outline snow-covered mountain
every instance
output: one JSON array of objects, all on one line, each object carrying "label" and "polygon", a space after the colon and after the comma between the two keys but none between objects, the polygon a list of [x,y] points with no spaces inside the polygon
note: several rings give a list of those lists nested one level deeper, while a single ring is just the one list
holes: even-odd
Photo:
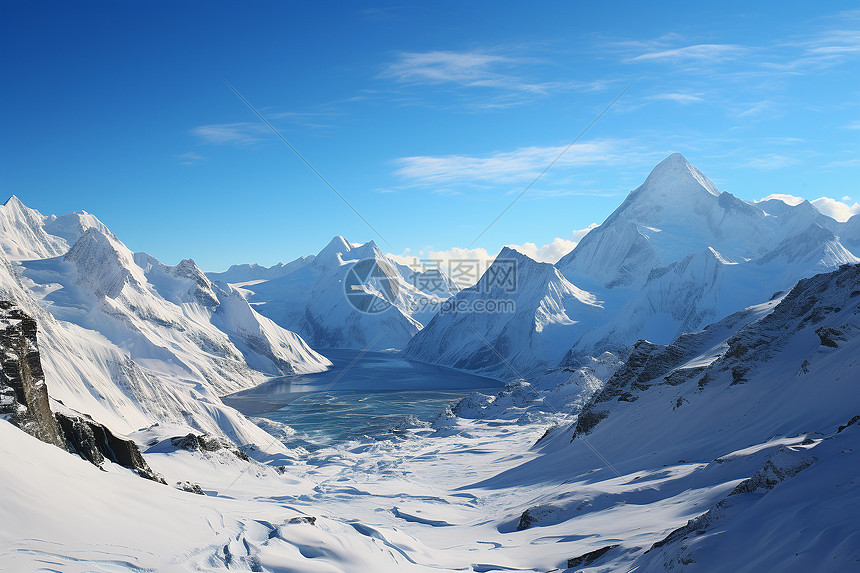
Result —
[{"label": "snow-covered mountain", "polygon": [[272,375],[322,371],[331,363],[308,347],[302,339],[255,312],[237,290],[215,285],[188,259],[175,267],[165,266],[147,254],[130,252],[95,216],[84,213],[45,217],[13,197],[0,208],[0,243],[5,254],[0,257],[0,293],[34,317],[39,326],[39,343],[51,397],[64,407],[86,414],[123,435],[157,424],[166,432],[193,430],[231,437],[239,443],[269,443],[265,433],[219,400],[217,395],[256,385]]},{"label": "snow-covered mountain", "polygon": [[[551,264],[537,262],[507,246],[499,254],[492,265],[475,286],[463,290],[411,341],[405,352],[406,358],[439,363],[462,369],[477,370],[504,378],[515,378],[548,366],[555,366],[584,332],[603,312],[602,301],[573,285]],[[499,277],[507,277],[507,272],[516,273],[516,284],[503,282]]]},{"label": "snow-covered mountain", "polygon": [[[316,348],[402,349],[436,311],[441,303],[456,291],[456,286],[439,271],[426,271],[423,275],[395,263],[382,253],[372,241],[365,244],[351,243],[337,235],[329,244],[316,255],[285,265],[291,269],[283,276],[269,280],[248,280],[239,284],[256,310],[283,327],[298,333]],[[360,260],[371,273],[373,285],[352,285],[347,275]],[[361,289],[348,291],[346,285]],[[419,290],[428,284],[428,291]],[[252,275],[236,276],[243,279]]]},{"label": "snow-covered mountain", "polygon": [[[623,354],[639,337],[663,344],[686,332],[690,332],[791,287],[798,279],[860,260],[843,246],[834,230],[849,237],[851,229],[820,213],[807,200],[793,207],[777,200],[752,205],[718,189],[680,154],[673,154],[657,165],[644,182],[603,223],[587,234],[573,251],[558,261],[553,272],[532,273],[533,265],[521,261],[517,292],[506,296],[517,304],[517,314],[440,313],[409,345],[409,355],[420,360],[492,373],[505,372],[505,361],[516,363],[523,376],[553,365],[537,327],[542,320],[533,296],[535,292],[558,291],[558,277],[582,294],[579,299],[601,302],[565,313],[565,319],[554,322],[551,339],[555,345],[569,344],[566,356],[558,358],[563,366],[572,366],[606,351]],[[508,328],[521,336],[512,346],[509,339],[498,336]],[[481,337],[496,348],[491,354],[488,346],[461,342]],[[525,337],[523,324],[534,322],[533,333]],[[465,290],[454,301],[466,301]]]},{"label": "snow-covered mountain", "polygon": [[857,256],[860,257],[860,215],[853,215],[839,230],[839,235],[841,242]]},{"label": "snow-covered mountain", "polygon": [[622,204],[599,226],[586,235],[573,251],[558,261],[557,266],[568,279],[578,284],[608,288],[631,287],[636,288],[647,282],[651,269],[663,267],[710,247],[727,261],[738,263],[760,258],[768,254],[787,238],[806,232],[808,228],[826,219],[808,201],[792,207],[783,203],[781,208],[768,213],[758,205],[745,202],[726,192],[719,192],[710,180],[680,154],[674,153],[655,167],[641,186],[631,192]]}]

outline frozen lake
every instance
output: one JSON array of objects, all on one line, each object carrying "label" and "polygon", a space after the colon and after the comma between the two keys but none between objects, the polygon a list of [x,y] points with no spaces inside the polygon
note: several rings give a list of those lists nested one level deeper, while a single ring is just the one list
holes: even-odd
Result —
[{"label": "frozen lake", "polygon": [[497,393],[504,385],[499,381],[438,366],[405,360],[396,352],[366,352],[363,356],[359,350],[336,349],[321,352],[335,364],[330,370],[322,373],[279,377],[253,388],[223,398],[224,402],[249,416],[271,419],[292,426],[298,432],[288,444],[311,448],[315,445],[327,445],[352,439],[393,437],[392,430],[408,425],[407,419],[429,422],[448,405],[475,391]]}]

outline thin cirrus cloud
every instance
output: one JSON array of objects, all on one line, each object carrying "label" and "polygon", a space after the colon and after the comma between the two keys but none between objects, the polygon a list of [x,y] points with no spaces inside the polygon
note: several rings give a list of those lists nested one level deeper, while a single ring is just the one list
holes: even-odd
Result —
[{"label": "thin cirrus cloud", "polygon": [[191,133],[200,139],[201,143],[217,145],[231,145],[246,146],[260,141],[261,137],[265,132],[265,127],[258,123],[242,122],[233,123],[213,124],[199,126],[192,129]]},{"label": "thin cirrus cloud", "polygon": [[[784,75],[812,74],[825,72],[828,68],[860,58],[860,11],[841,13],[831,20],[823,22],[814,30],[812,24],[809,32],[777,42],[741,44],[733,43],[695,43],[677,34],[669,34],[647,41],[621,41],[608,44],[605,48],[620,54],[622,62],[628,64],[656,64],[679,67],[687,71],[705,74],[712,80],[717,77],[741,81]],[[715,65],[731,63],[731,68],[716,70]]]},{"label": "thin cirrus cloud", "polygon": [[186,165],[192,165],[197,163],[205,159],[205,157],[193,151],[188,152],[184,153],[177,156],[181,164]]},{"label": "thin cirrus cloud", "polygon": [[[386,79],[392,79],[401,84],[430,85],[448,84],[455,87],[476,88],[491,88],[509,91],[537,94],[545,94],[568,84],[557,82],[546,82],[529,80],[515,71],[527,63],[533,65],[538,61],[527,58],[515,58],[478,50],[466,51],[448,51],[440,50],[424,52],[405,52],[397,54],[396,58],[385,67],[379,77]],[[584,89],[601,89],[596,86],[588,84],[577,84]]]},{"label": "thin cirrus cloud", "polygon": [[647,99],[669,101],[682,104],[690,104],[704,101],[703,94],[679,92],[671,92],[667,93],[662,93],[651,96]]},{"label": "thin cirrus cloud", "polygon": [[688,62],[711,63],[720,62],[737,59],[749,51],[747,47],[735,44],[696,44],[668,49],[659,49],[650,51],[628,58],[627,62]]},{"label": "thin cirrus cloud", "polygon": [[[460,184],[502,184],[519,182],[535,177],[563,152],[566,146],[530,146],[508,151],[499,151],[483,155],[449,155],[404,157],[396,160],[397,168],[394,173],[398,179],[412,185],[422,186]],[[618,151],[616,142],[606,141],[576,143],[556,162],[555,167],[616,163],[626,157]]]},{"label": "thin cirrus cloud", "polygon": [[770,170],[780,169],[800,164],[799,160],[793,157],[776,154],[765,154],[756,157],[752,157],[742,164],[743,166],[757,169]]}]

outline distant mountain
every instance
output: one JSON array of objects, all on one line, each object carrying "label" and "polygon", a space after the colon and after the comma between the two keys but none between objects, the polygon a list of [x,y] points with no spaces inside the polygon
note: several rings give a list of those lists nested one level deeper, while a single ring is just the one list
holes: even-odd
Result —
[{"label": "distant mountain", "polygon": [[[684,333],[693,331],[788,288],[802,278],[860,260],[843,246],[833,228],[844,234],[847,227],[821,214],[807,201],[792,207],[780,201],[752,205],[718,189],[680,154],[673,154],[657,165],[645,181],[602,224],[587,234],[571,253],[545,272],[535,272],[535,262],[520,254],[517,292],[504,295],[516,303],[517,313],[441,313],[409,344],[408,355],[420,360],[506,376],[520,376],[511,373],[511,364],[525,376],[552,366],[559,347],[568,344],[566,355],[557,357],[563,366],[575,366],[588,357],[609,351],[623,354],[639,337],[665,344]],[[556,308],[565,308],[545,334],[541,328],[543,307],[536,303],[535,293],[554,293]],[[574,290],[580,294],[575,299],[593,303],[571,308],[560,302],[566,292]],[[453,300],[459,303],[475,295],[466,289]],[[483,346],[473,343],[483,338]]]},{"label": "distant mountain", "polygon": [[85,212],[68,214],[61,217],[52,216],[44,216],[36,210],[26,207],[17,196],[12,195],[0,209],[0,249],[8,260],[14,261],[58,256],[64,254],[77,239],[90,227],[103,231],[108,230],[97,218]]},{"label": "distant mountain", "polygon": [[[251,281],[241,286],[256,310],[282,326],[298,333],[316,348],[402,349],[433,315],[443,301],[457,291],[457,286],[440,271],[416,272],[393,261],[383,254],[372,241],[362,245],[348,242],[343,237],[337,236],[315,256],[290,263],[291,270],[280,277],[263,281]],[[368,285],[350,284],[348,275],[354,268],[372,275]],[[354,267],[360,260],[362,267]]]},{"label": "distant mountain", "polygon": [[642,185],[630,193],[623,203],[599,226],[586,235],[573,251],[558,261],[557,266],[568,279],[589,288],[637,288],[647,282],[651,271],[682,260],[690,254],[712,248],[725,262],[738,263],[764,257],[786,239],[804,232],[810,227],[828,219],[807,202],[792,207],[782,203],[778,210],[767,212],[758,205],[745,202],[726,192],[719,192],[710,180],[688,162],[681,154],[676,153],[669,156],[654,168]]},{"label": "distant mountain", "polygon": [[229,283],[243,283],[251,281],[265,280],[269,280],[281,277],[301,267],[313,260],[313,255],[306,257],[301,257],[287,264],[278,263],[270,267],[266,267],[256,264],[240,264],[230,266],[228,270],[223,272],[207,272],[206,275],[213,281],[217,281]]},{"label": "distant mountain", "polygon": [[132,254],[95,216],[84,213],[45,217],[13,197],[0,208],[0,293],[4,299],[13,301],[37,321],[43,368],[52,398],[67,408],[90,416],[124,434],[157,424],[166,432],[193,430],[228,436],[240,443],[268,443],[262,431],[219,400],[218,395],[256,385],[272,375],[322,371],[331,363],[308,347],[300,337],[256,313],[236,289],[214,285],[189,259],[172,268],[143,253]]},{"label": "distant mountain", "polygon": [[845,246],[851,250],[854,255],[860,257],[860,215],[854,215],[849,219],[839,231],[840,240]]},{"label": "distant mountain", "polygon": [[[452,301],[451,309],[445,309],[411,340],[405,352],[406,358],[438,363],[457,368],[480,371],[504,378],[519,377],[540,368],[555,366],[591,323],[603,314],[602,301],[573,285],[551,264],[537,262],[511,248],[505,247],[475,286],[460,291]],[[507,272],[515,273],[516,283],[504,283]]]}]

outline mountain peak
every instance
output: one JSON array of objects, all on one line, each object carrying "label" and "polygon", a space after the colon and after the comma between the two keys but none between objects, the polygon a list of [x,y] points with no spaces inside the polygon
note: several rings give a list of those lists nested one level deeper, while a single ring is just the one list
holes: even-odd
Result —
[{"label": "mountain peak", "polygon": [[13,194],[4,202],[4,206],[25,206],[17,196]]},{"label": "mountain peak", "polygon": [[512,247],[508,246],[504,246],[494,260],[516,260],[528,264],[539,264],[539,262],[524,254]]},{"label": "mountain peak", "polygon": [[332,255],[339,253],[347,252],[352,249],[352,245],[342,236],[336,234],[330,241],[317,255],[319,257],[325,257],[325,255]]},{"label": "mountain peak", "polygon": [[634,193],[639,194],[650,190],[657,191],[664,196],[683,196],[703,190],[713,196],[719,196],[720,193],[709,179],[689,162],[681,153],[673,153],[655,166],[644,183]]}]

